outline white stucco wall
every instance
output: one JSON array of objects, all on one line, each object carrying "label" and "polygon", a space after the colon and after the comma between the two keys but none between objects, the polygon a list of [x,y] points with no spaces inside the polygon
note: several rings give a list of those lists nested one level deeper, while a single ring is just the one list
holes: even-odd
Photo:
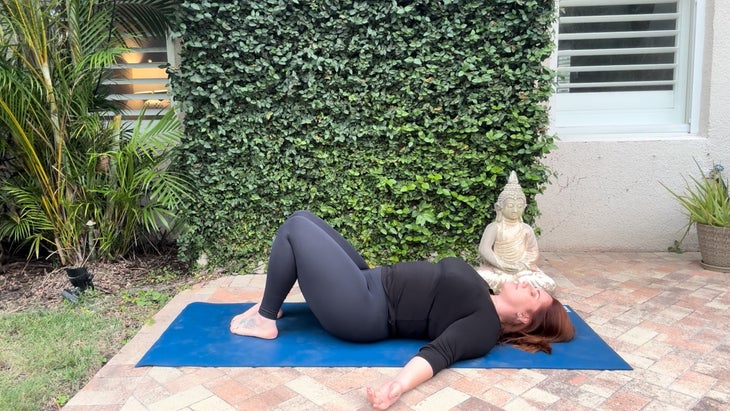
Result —
[{"label": "white stucco wall", "polygon": [[[730,62],[730,0],[706,0],[706,35],[704,47],[703,84],[700,131],[692,135],[657,135],[647,139],[629,135],[603,136],[597,141],[594,136],[572,136],[569,141],[558,141],[557,148],[544,160],[556,174],[544,194],[536,198],[542,215],[536,220],[541,232],[539,240],[541,251],[577,250],[627,250],[664,251],[685,232],[686,220],[676,202],[658,182],[680,191],[684,184],[681,175],[698,175],[695,159],[708,169],[713,162],[725,165],[727,176],[730,172],[730,76],[727,68]],[[683,244],[685,249],[696,249],[696,238],[693,230]]]}]

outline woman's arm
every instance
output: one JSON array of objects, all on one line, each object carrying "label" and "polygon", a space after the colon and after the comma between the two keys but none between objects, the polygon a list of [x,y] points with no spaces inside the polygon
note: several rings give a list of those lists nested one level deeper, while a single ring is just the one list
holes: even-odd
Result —
[{"label": "woman's arm", "polygon": [[383,384],[378,389],[367,388],[367,396],[373,408],[377,410],[385,410],[398,400],[402,394],[412,389],[431,378],[434,374],[430,364],[423,358],[415,355],[393,379]]}]

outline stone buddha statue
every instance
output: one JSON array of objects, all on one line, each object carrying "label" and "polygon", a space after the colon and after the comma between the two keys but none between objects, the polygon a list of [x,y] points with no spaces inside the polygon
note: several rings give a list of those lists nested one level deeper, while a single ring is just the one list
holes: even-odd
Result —
[{"label": "stone buddha statue", "polygon": [[486,227],[479,245],[479,253],[483,264],[477,270],[482,277],[487,281],[494,292],[498,293],[504,284],[508,282],[520,282],[527,281],[535,287],[539,287],[551,293],[556,289],[556,283],[536,266],[539,253],[536,236],[531,226],[525,223],[522,218],[526,205],[526,197],[518,181],[516,173],[512,171],[506,185],[495,203],[496,219]]}]

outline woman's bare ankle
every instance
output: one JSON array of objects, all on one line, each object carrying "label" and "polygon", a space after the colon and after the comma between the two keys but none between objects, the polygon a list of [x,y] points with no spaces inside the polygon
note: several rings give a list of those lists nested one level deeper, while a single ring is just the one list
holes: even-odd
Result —
[{"label": "woman's bare ankle", "polygon": [[[261,303],[257,303],[241,314],[239,315],[251,316],[258,315],[258,312],[260,308]],[[280,308],[277,313],[277,319],[281,318],[284,314],[282,309]]]}]

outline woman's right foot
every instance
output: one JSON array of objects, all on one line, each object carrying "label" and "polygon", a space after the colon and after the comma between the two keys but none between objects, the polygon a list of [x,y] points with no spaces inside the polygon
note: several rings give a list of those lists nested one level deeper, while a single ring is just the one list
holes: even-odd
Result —
[{"label": "woman's right foot", "polygon": [[[260,304],[256,304],[243,313],[236,316],[231,320],[229,329],[233,333],[238,335],[249,336],[265,339],[275,339],[278,335],[278,329],[275,321],[261,316],[258,312]],[[279,318],[284,314],[280,309],[276,317]]]},{"label": "woman's right foot", "polygon": [[230,331],[235,334],[245,336],[250,336],[265,339],[275,339],[278,335],[278,329],[276,326],[275,320],[268,319],[263,317],[259,314],[255,314],[254,316],[248,316],[244,313],[232,318],[230,326]]}]

